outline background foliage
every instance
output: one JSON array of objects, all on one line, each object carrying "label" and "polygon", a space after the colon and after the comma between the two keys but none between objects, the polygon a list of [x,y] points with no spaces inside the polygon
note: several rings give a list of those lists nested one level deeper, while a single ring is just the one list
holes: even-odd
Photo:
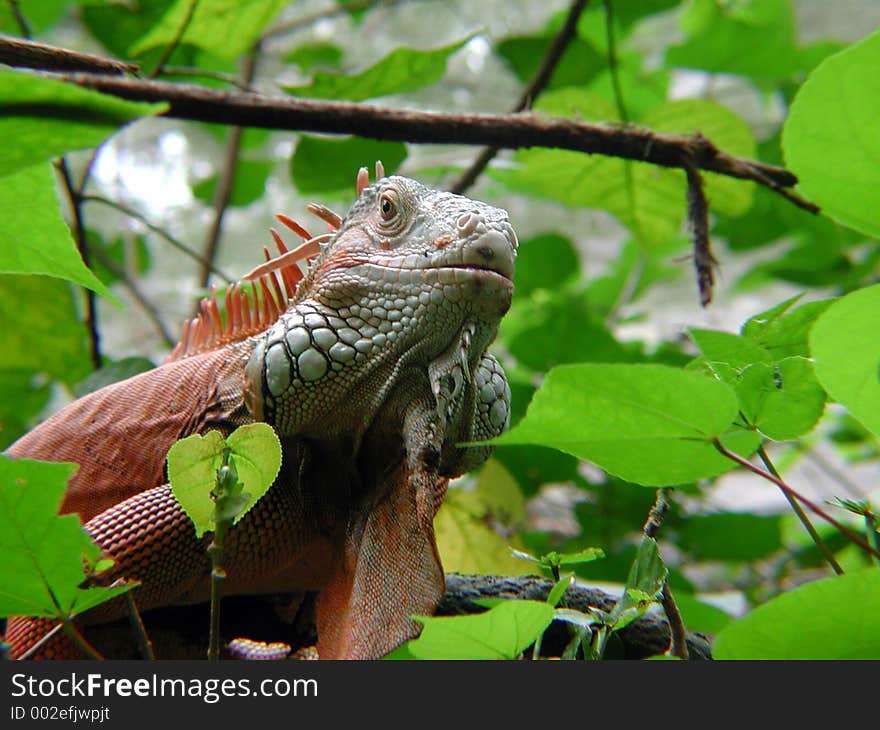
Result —
[{"label": "background foliage", "polygon": [[[826,522],[811,517],[831,556],[823,555],[772,482],[744,471],[719,446],[760,463],[876,549],[880,396],[880,166],[876,120],[880,111],[880,41],[870,3],[856,3],[852,27],[824,31],[835,11],[811,0],[596,0],[587,4],[570,44],[534,107],[540,113],[704,135],[729,154],[785,165],[800,177],[799,192],[823,209],[813,216],[763,186],[707,173],[713,251],[721,267],[714,304],[702,311],[690,270],[684,172],[610,157],[539,148],[499,154],[469,194],[509,209],[521,241],[514,301],[495,346],[513,386],[513,427],[487,465],[452,488],[436,523],[446,570],[512,574],[534,572],[534,564],[511,555],[510,546],[537,556],[601,548],[605,557],[572,565],[578,580],[625,585],[632,605],[657,599],[665,576],[689,629],[719,634],[717,657],[878,657],[880,574],[868,553]],[[4,447],[70,398],[159,363],[208,282],[221,287],[255,265],[272,212],[300,213],[311,195],[341,211],[351,202],[356,169],[375,160],[436,187],[450,187],[477,150],[227,127],[159,118],[164,105],[126,102],[34,74],[0,67],[0,135],[17,143],[0,148],[0,312],[0,446]],[[221,88],[252,87],[266,93],[457,111],[506,111],[531,77],[569,11],[563,3],[395,1],[331,4],[277,0],[22,0],[0,4],[0,31],[137,63],[144,72]],[[513,657],[523,649],[510,632],[541,632],[552,616],[542,605],[525,605],[519,618],[507,607],[471,631],[499,637],[475,655]],[[633,584],[655,487],[676,487],[657,541],[667,571]],[[429,628],[412,656],[448,656],[441,628]],[[48,119],[39,110],[45,101],[70,111]],[[3,461],[3,489],[11,489],[15,466]],[[44,479],[57,486],[65,476],[55,468]],[[847,575],[830,579],[832,560]],[[41,509],[57,509],[56,493]]]}]

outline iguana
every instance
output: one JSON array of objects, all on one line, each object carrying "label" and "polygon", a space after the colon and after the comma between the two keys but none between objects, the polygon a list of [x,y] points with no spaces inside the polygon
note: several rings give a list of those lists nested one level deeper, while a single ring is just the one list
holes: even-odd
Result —
[{"label": "iguana", "polygon": [[[214,295],[202,303],[199,316],[185,325],[180,344],[163,365],[75,400],[8,448],[9,456],[74,462],[81,465],[68,486],[61,512],[79,514],[86,529],[116,564],[100,577],[104,585],[120,578],[142,581],[134,593],[140,609],[207,599],[210,567],[204,545],[165,482],[165,453],[178,438],[215,429],[225,433],[254,419],[272,424],[282,443],[283,466],[270,490],[227,535],[224,594],[317,591],[317,654],[322,658],[376,658],[418,633],[410,615],[432,613],[445,588],[432,525],[449,480],[488,459],[490,447],[457,445],[484,440],[502,432],[508,423],[510,391],[499,361],[486,352],[511,301],[517,240],[505,211],[398,176],[385,177],[379,163],[374,184],[362,168],[357,177],[357,198],[344,220],[322,206],[309,206],[330,228],[315,238],[291,219],[278,217],[306,240],[290,252],[272,229],[280,254],[251,272],[253,292],[238,284],[227,291],[225,322]],[[53,626],[45,619],[11,618],[7,633],[13,656],[20,656]],[[124,614],[117,600],[87,612],[86,622],[99,623]],[[69,656],[73,646],[60,634],[40,648],[39,657]],[[313,258],[304,275],[297,263]]]}]

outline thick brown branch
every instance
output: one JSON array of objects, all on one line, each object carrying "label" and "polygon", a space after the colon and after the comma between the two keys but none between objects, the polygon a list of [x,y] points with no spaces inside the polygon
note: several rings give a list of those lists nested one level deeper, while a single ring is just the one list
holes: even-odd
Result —
[{"label": "thick brown branch", "polygon": [[80,71],[119,75],[137,70],[137,66],[102,57],[61,48],[38,42],[10,37],[0,37],[0,62],[11,66],[52,71]]},{"label": "thick brown branch", "polygon": [[[529,113],[492,115],[486,114],[457,114],[390,109],[363,104],[309,100],[290,97],[269,97],[256,94],[145,80],[81,73],[63,73],[55,77],[126,99],[169,103],[166,116],[191,120],[294,131],[312,131],[335,134],[354,134],[372,138],[417,143],[486,145],[515,149],[530,147],[558,148],[618,157],[674,168],[685,168],[689,163],[701,169],[736,178],[755,181],[779,192],[797,183],[797,177],[783,168],[729,155],[701,136],[683,136],[657,133],[645,128],[591,123]],[[819,211],[816,206],[785,190],[787,199],[812,212]]]}]

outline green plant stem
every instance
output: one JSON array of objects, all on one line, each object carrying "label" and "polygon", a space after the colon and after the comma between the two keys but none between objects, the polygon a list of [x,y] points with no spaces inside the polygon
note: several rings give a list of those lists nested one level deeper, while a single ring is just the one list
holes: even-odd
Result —
[{"label": "green plant stem", "polygon": [[209,267],[212,272],[216,274],[228,283],[232,283],[234,280],[210,262],[206,263],[201,256],[162,228],[151,223],[141,214],[125,205],[99,195],[88,194],[81,197],[82,202],[96,202],[111,207],[143,224],[147,229],[161,237],[173,246],[198,263]]},{"label": "green plant stem", "polygon": [[127,605],[131,625],[137,639],[142,658],[146,660],[155,660],[152,644],[133,596],[131,589],[124,594]]},{"label": "green plant stem", "polygon": [[[797,516],[826,560],[832,568],[836,574],[840,575],[844,572],[842,568],[836,560],[830,549],[818,533],[801,506],[798,503],[791,495],[784,490],[781,490]],[[779,479],[781,479],[780,475],[770,459],[763,444],[759,448],[757,454],[770,474]]]},{"label": "green plant stem", "polygon": [[[670,632],[670,641],[669,654],[683,660],[689,659],[686,637],[686,631],[681,614],[675,601],[667,580],[665,580],[660,594],[661,604],[663,606]],[[669,508],[669,490],[665,488],[659,488],[656,493],[655,501],[651,508],[647,519],[643,527],[643,534],[647,537],[655,539],[661,525]]]},{"label": "green plant stem", "polygon": [[71,620],[65,620],[62,625],[64,631],[68,636],[90,659],[103,660],[104,658],[88,641],[82,634]]},{"label": "green plant stem", "polygon": [[605,20],[605,28],[608,57],[608,65],[611,78],[615,104],[620,118],[623,123],[628,123],[630,119],[626,107],[619,78],[614,27],[613,0],[603,0]]},{"label": "green plant stem", "polygon": [[[85,227],[82,210],[82,197],[74,186],[66,158],[62,156],[57,162],[56,167],[60,172],[71,210],[73,234],[75,242],[81,258],[87,268],[90,264],[90,254],[85,232]],[[85,323],[90,335],[90,356],[93,366],[96,370],[101,367],[102,361],[100,345],[100,337],[98,329],[96,294],[92,289],[84,288],[87,305],[85,319]]]},{"label": "green plant stem", "polygon": [[794,490],[781,479],[753,464],[746,459],[727,449],[718,438],[713,438],[713,444],[720,453],[750,471],[777,485],[786,493],[790,495],[806,506],[812,511],[835,527],[851,541],[873,556],[880,558],[880,551],[871,546],[862,538],[828,514],[814,503]]},{"label": "green plant stem", "polygon": [[148,76],[148,78],[156,78],[161,72],[165,64],[169,59],[180,43],[192,19],[199,0],[190,0],[190,4],[187,8],[185,16],[177,30],[172,40],[166,48],[153,70]]}]

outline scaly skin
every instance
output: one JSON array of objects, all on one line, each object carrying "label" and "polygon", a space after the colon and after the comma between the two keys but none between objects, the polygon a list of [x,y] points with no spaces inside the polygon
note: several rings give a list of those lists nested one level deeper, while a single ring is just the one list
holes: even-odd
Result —
[{"label": "scaly skin", "polygon": [[[203,546],[164,482],[164,455],[176,438],[217,428],[226,433],[242,423],[262,419],[275,427],[283,446],[283,470],[267,494],[228,535],[226,593],[246,594],[318,590],[318,652],[321,658],[372,658],[384,654],[418,632],[409,615],[432,613],[443,591],[443,576],[431,523],[450,479],[487,459],[490,448],[455,446],[500,434],[508,423],[510,393],[500,365],[486,350],[510,304],[516,239],[504,211],[397,176],[384,178],[364,190],[299,287],[287,310],[261,335],[172,363],[77,400],[9,448],[11,456],[75,461],[82,467],[72,480],[62,510],[81,514],[86,528],[116,563],[102,582],[122,577],[143,581],[135,595],[142,608],[206,599],[210,568]],[[18,657],[52,626],[43,620],[11,619],[7,635]],[[87,615],[87,624],[119,616],[121,605],[110,603]],[[70,651],[59,638],[42,647],[42,656],[58,656]]]}]

